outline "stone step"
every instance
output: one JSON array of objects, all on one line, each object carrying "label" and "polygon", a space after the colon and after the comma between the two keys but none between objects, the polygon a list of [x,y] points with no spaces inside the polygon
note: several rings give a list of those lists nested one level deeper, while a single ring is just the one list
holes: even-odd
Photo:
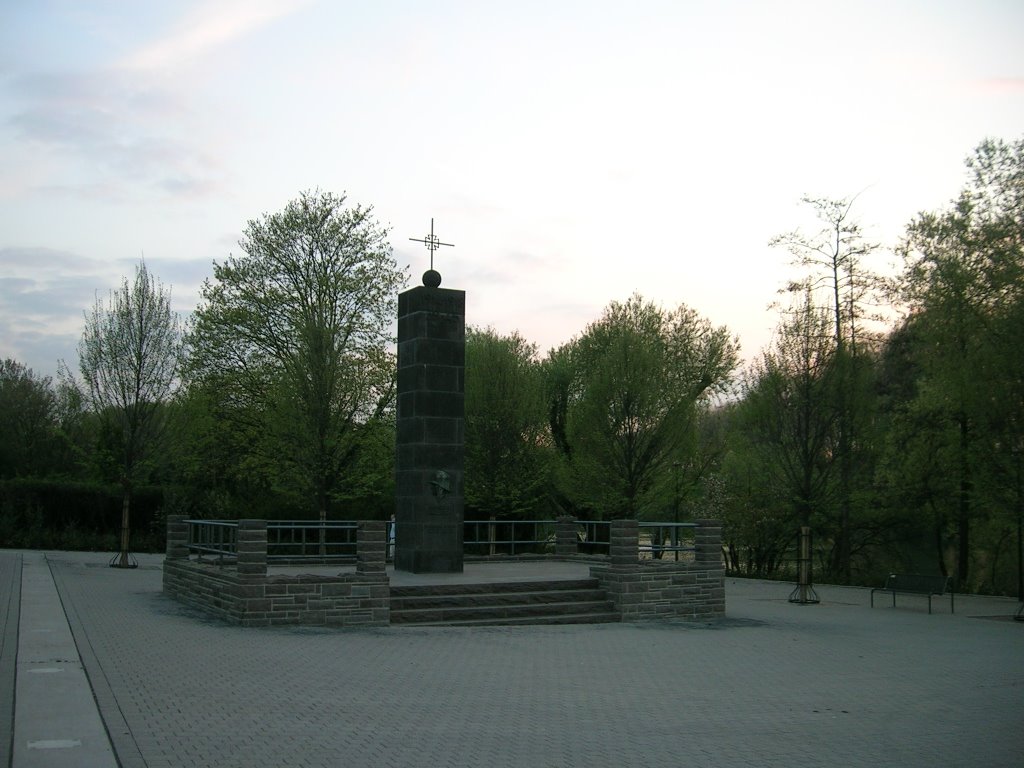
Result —
[{"label": "stone step", "polygon": [[471,626],[494,625],[592,623],[619,621],[619,617],[604,591],[599,588],[596,578],[575,580],[441,585],[392,588],[391,621],[394,625],[438,626]]},{"label": "stone step", "polygon": [[598,579],[590,578],[579,579],[522,581],[518,582],[494,582],[439,584],[411,586],[391,586],[391,597],[417,597],[427,595],[455,595],[527,592],[564,589],[564,590],[599,589]]},{"label": "stone step", "polygon": [[618,613],[602,613],[566,614],[526,617],[504,618],[489,618],[474,620],[444,621],[432,622],[428,621],[400,624],[404,626],[423,627],[466,627],[556,625],[610,623],[616,623],[622,621]]},{"label": "stone step", "polygon": [[460,622],[468,620],[501,619],[537,617],[554,617],[567,614],[603,614],[612,611],[612,604],[606,600],[582,602],[582,601],[493,605],[450,606],[396,610],[391,610],[391,624],[431,622]]},{"label": "stone step", "polygon": [[401,597],[391,596],[391,611],[429,608],[487,606],[576,602],[607,602],[608,598],[604,591],[596,588],[567,590],[551,590],[512,592],[453,594],[444,594],[440,593]]}]

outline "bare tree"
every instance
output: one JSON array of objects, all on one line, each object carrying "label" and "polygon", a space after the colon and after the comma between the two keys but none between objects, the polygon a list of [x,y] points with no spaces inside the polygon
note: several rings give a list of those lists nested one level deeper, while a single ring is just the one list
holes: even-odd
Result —
[{"label": "bare tree", "polygon": [[837,455],[839,467],[839,527],[834,560],[835,572],[841,575],[845,583],[851,583],[851,514],[852,478],[854,467],[855,426],[858,420],[857,405],[854,389],[857,380],[862,326],[867,314],[864,309],[870,305],[879,284],[878,277],[863,266],[863,260],[878,248],[877,244],[866,241],[860,225],[851,213],[855,198],[838,200],[804,197],[803,202],[813,208],[821,228],[812,234],[795,231],[779,235],[770,241],[770,246],[783,247],[794,256],[794,265],[807,271],[807,275],[787,286],[787,291],[800,293],[821,291],[828,294],[832,318],[836,373],[833,399],[837,417]]},{"label": "bare tree", "polygon": [[172,311],[170,294],[141,262],[136,269],[132,284],[125,277],[119,290],[111,292],[106,303],[98,298],[91,312],[86,313],[84,333],[78,347],[83,399],[99,420],[114,449],[122,493],[122,512],[120,552],[111,562],[112,566],[127,568],[135,564],[129,552],[130,508],[133,487],[147,461],[158,449],[165,430],[165,405],[174,394],[182,346],[180,325],[177,315]]}]

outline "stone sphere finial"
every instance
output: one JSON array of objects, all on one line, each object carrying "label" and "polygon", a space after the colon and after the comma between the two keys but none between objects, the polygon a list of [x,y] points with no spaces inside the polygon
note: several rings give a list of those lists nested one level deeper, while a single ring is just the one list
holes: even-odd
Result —
[{"label": "stone sphere finial", "polygon": [[425,287],[435,288],[439,287],[441,283],[441,277],[440,273],[433,269],[430,269],[423,274],[422,281]]}]

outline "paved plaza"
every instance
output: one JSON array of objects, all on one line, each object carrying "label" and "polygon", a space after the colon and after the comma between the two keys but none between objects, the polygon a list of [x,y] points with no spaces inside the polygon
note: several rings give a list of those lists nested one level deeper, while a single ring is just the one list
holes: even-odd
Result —
[{"label": "paved plaza", "polygon": [[[954,616],[946,599],[934,599],[930,616],[924,598],[900,596],[896,610],[884,597],[869,609],[867,589],[821,586],[819,606],[789,604],[790,584],[727,579],[727,619],[707,625],[682,622],[501,628],[243,629],[207,618],[161,595],[161,556],[141,556],[137,571],[109,569],[102,554],[1,551],[0,556],[0,736],[13,747],[13,765],[94,767],[257,766],[866,766],[1024,766],[1024,623],[1009,620],[1019,604],[1010,599],[958,597]],[[75,642],[58,646],[62,618]]]}]

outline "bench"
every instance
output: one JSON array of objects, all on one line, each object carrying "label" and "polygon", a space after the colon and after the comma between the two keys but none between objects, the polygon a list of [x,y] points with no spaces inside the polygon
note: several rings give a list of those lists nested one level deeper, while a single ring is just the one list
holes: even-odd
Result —
[{"label": "bench", "polygon": [[887,578],[883,587],[872,589],[870,594],[872,607],[875,592],[890,592],[892,596],[893,607],[896,607],[896,593],[927,595],[928,599],[928,611],[931,615],[931,596],[942,596],[948,592],[950,596],[951,612],[954,613],[954,593],[950,588],[950,581],[948,577],[913,574],[890,574]]}]

